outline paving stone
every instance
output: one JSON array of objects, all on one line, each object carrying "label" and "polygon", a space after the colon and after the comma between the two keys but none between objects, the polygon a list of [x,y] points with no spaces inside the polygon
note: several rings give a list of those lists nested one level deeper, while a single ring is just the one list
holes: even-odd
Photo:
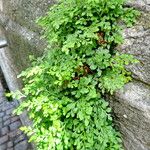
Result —
[{"label": "paving stone", "polygon": [[2,117],[6,114],[4,112],[0,112],[0,117]]},{"label": "paving stone", "polygon": [[0,144],[0,150],[7,150],[6,147],[7,149],[7,145],[6,144],[2,144],[1,146]]},{"label": "paving stone", "polygon": [[4,122],[4,126],[6,126],[10,124],[11,122],[11,120],[9,119]]},{"label": "paving stone", "polygon": [[[3,105],[3,100],[0,98],[0,108],[2,108]],[[1,97],[1,96],[0,96]]]},{"label": "paving stone", "polygon": [[12,131],[19,128],[21,126],[21,122],[20,121],[16,121],[16,122],[10,124],[9,126],[11,131]]},{"label": "paving stone", "polygon": [[5,121],[11,117],[10,115],[6,115],[3,117],[3,121]]},{"label": "paving stone", "polygon": [[19,143],[14,147],[14,150],[27,150],[28,146],[28,145],[27,141],[23,141]]},{"label": "paving stone", "polygon": [[[1,93],[0,96],[0,150],[29,150],[28,147],[27,137],[24,134],[19,128],[21,126],[21,122],[19,116],[13,116],[12,113],[15,107],[14,102],[8,102],[6,98],[4,97],[4,93]],[[0,91],[1,89],[1,81],[0,82]],[[33,148],[29,149],[32,150],[32,149]],[[1,80],[1,76],[0,79]]]},{"label": "paving stone", "polygon": [[8,141],[8,136],[6,135],[1,137],[0,138],[0,144],[2,144]]},{"label": "paving stone", "polygon": [[11,132],[8,133],[10,134],[8,134],[10,138],[13,138],[18,136],[22,134],[22,131],[18,129],[16,130],[15,130]]},{"label": "paving stone", "polygon": [[20,135],[19,138],[18,136],[14,142],[15,144],[20,142],[21,141],[26,140],[26,138],[24,134]]},{"label": "paving stone", "polygon": [[3,123],[1,121],[0,123],[0,128],[4,127],[3,126]]},{"label": "paving stone", "polygon": [[9,109],[14,109],[14,106],[12,105],[8,102],[6,102],[5,105],[3,105],[2,111],[4,111],[8,110],[13,111]]},{"label": "paving stone", "polygon": [[16,121],[20,120],[19,116],[15,116],[11,118],[11,123]]},{"label": "paving stone", "polygon": [[13,147],[13,142],[11,141],[10,140],[7,144],[7,148],[9,148]]},{"label": "paving stone", "polygon": [[8,133],[9,131],[9,129],[7,125],[6,127],[2,128],[1,131],[1,135],[4,135]]},{"label": "paving stone", "polygon": [[7,115],[12,114],[12,113],[14,109],[15,108],[11,108],[11,109],[6,110],[6,113]]},{"label": "paving stone", "polygon": [[14,150],[14,148],[7,148],[7,150]]},{"label": "paving stone", "polygon": [[[2,97],[3,97],[3,92],[5,91],[0,91],[0,97]],[[4,101],[3,100],[2,98],[0,99],[0,103]]]}]

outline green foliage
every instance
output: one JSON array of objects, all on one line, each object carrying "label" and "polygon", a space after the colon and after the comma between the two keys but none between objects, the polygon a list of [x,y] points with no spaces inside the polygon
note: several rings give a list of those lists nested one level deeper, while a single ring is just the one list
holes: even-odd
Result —
[{"label": "green foliage", "polygon": [[48,46],[43,58],[33,61],[32,67],[21,73],[20,77],[22,77],[25,85],[21,92],[17,94],[20,98],[25,97],[25,101],[16,109],[17,114],[21,114],[24,110],[28,110],[29,116],[33,122],[32,127],[22,127],[22,130],[30,136],[30,141],[36,142],[38,150],[121,150],[122,148],[121,140],[118,132],[113,127],[111,113],[108,102],[104,100],[106,93],[111,93],[123,87],[128,82],[131,80],[130,74],[125,68],[124,66],[137,61],[130,55],[124,54],[119,54],[115,49],[115,47],[123,42],[122,34],[122,29],[128,26],[135,22],[135,16],[139,13],[131,8],[123,8],[124,0],[61,0],[59,3],[50,8],[50,9],[46,16],[39,19],[38,23],[43,27],[44,35],[48,42]]}]

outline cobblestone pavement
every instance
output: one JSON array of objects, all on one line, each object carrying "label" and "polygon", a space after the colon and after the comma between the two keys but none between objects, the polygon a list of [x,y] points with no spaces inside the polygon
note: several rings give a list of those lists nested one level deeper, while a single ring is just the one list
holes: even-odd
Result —
[{"label": "cobblestone pavement", "polygon": [[0,150],[31,150],[31,148],[29,148],[29,145],[27,141],[27,137],[23,134],[23,132],[19,130],[20,125],[21,127],[21,122],[18,116],[14,116],[12,113],[15,107],[15,103],[13,101],[11,102],[8,101],[4,95],[4,89],[1,80],[1,76],[0,78]]}]

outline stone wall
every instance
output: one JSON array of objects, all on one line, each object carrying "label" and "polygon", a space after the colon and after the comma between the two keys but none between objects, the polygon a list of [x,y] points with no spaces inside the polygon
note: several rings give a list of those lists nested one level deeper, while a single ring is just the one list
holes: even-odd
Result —
[{"label": "stone wall", "polygon": [[[113,109],[115,122],[122,134],[124,146],[126,150],[150,150],[150,74],[150,9],[150,0],[130,0],[127,5],[135,7],[142,11],[142,16],[138,20],[137,24],[134,28],[126,29],[124,33],[125,38],[125,42],[122,46],[118,48],[121,52],[133,54],[137,58],[141,61],[138,65],[128,66],[128,69],[132,71],[134,80],[130,83],[125,86],[125,88],[117,92],[114,96],[110,98],[110,102]],[[21,70],[29,66],[30,62],[28,58],[29,55],[32,54],[36,56],[40,56],[43,52],[46,43],[40,40],[39,27],[35,23],[36,18],[44,14],[47,10],[49,5],[53,4],[55,2],[52,0],[0,0],[0,35],[6,36],[10,47],[0,50],[0,65],[2,69],[7,83],[10,90],[15,91],[13,90],[19,89],[21,85],[19,81],[16,76],[20,73]],[[21,116],[23,124],[30,124],[30,122],[26,121],[27,115]]]},{"label": "stone wall", "polygon": [[44,15],[49,6],[54,3],[52,0],[4,0],[0,0],[1,7],[0,8],[0,25],[3,26],[5,32],[5,36],[6,36],[9,43],[9,46],[12,59],[15,61],[15,65],[16,65],[19,72],[23,69],[21,68],[25,68],[30,65],[29,64],[29,55],[35,54],[34,55],[38,56],[43,53],[44,45],[45,45],[40,39],[39,33],[40,29],[39,28],[36,24],[36,20],[39,16]]},{"label": "stone wall", "polygon": [[121,131],[125,149],[128,150],[150,150],[150,0],[145,1],[138,0],[133,3],[133,2],[129,4],[141,10],[141,17],[138,18],[138,22],[136,24],[133,28],[127,29],[124,32],[125,41],[123,45],[117,49],[124,53],[128,53],[133,55],[140,61],[138,64],[126,67],[133,73],[133,81],[125,86],[125,88],[119,91],[111,98],[110,102],[114,112],[115,117],[115,121],[120,131]]}]

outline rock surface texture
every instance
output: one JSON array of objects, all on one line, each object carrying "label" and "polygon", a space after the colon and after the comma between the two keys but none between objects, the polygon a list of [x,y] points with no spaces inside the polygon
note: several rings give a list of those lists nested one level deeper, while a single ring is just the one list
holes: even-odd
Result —
[{"label": "rock surface texture", "polygon": [[[142,13],[141,17],[139,17],[135,27],[127,29],[124,32],[125,41],[123,45],[117,48],[123,53],[129,53],[134,55],[141,62],[135,65],[126,67],[133,73],[133,81],[125,86],[125,88],[117,92],[116,92],[114,96],[110,98],[110,103],[113,109],[115,122],[122,134],[123,142],[125,150],[150,150],[150,0],[130,0],[126,5],[134,7],[140,9]],[[36,19],[47,11],[49,5],[53,4],[55,0],[0,0],[0,36],[5,34],[9,44],[9,48],[4,49],[0,51],[0,65],[2,69],[7,83],[10,90],[17,90],[20,86],[20,82],[15,76],[20,73],[20,71],[29,66],[30,64],[28,57],[31,53],[32,54],[39,57],[42,53],[44,48],[44,42],[40,40],[39,29],[35,23]],[[9,103],[9,107],[5,98],[1,95],[1,91],[0,94],[0,150],[9,150],[10,145],[14,144],[15,140],[21,136],[25,136],[17,129],[21,124],[18,117],[18,120],[11,122],[13,117],[9,114],[13,106],[13,102]],[[21,140],[22,142],[18,141],[16,145],[12,147],[16,150],[26,148],[27,150],[26,140]],[[15,138],[11,138],[9,135],[12,131],[16,131],[15,134],[19,133],[20,135],[15,135]],[[23,124],[27,124],[26,121],[26,116],[21,116]],[[10,115],[10,121],[6,122],[7,120],[4,122],[4,117]],[[4,111],[2,109],[8,106],[8,110]],[[0,83],[0,91],[3,90]],[[5,61],[1,60],[5,57]],[[6,106],[1,108],[1,105]],[[1,30],[4,32],[1,34]]]},{"label": "rock surface texture", "polygon": [[118,125],[120,131],[121,131],[125,149],[128,150],[150,150],[150,0],[138,0],[128,4],[134,6],[142,11],[142,15],[139,19],[135,27],[128,29],[124,30],[125,43],[117,49],[121,49],[121,52],[126,53],[132,54],[140,61],[138,64],[126,67],[133,73],[133,82],[126,85],[124,89],[118,91],[110,101],[115,117],[116,124]]}]

